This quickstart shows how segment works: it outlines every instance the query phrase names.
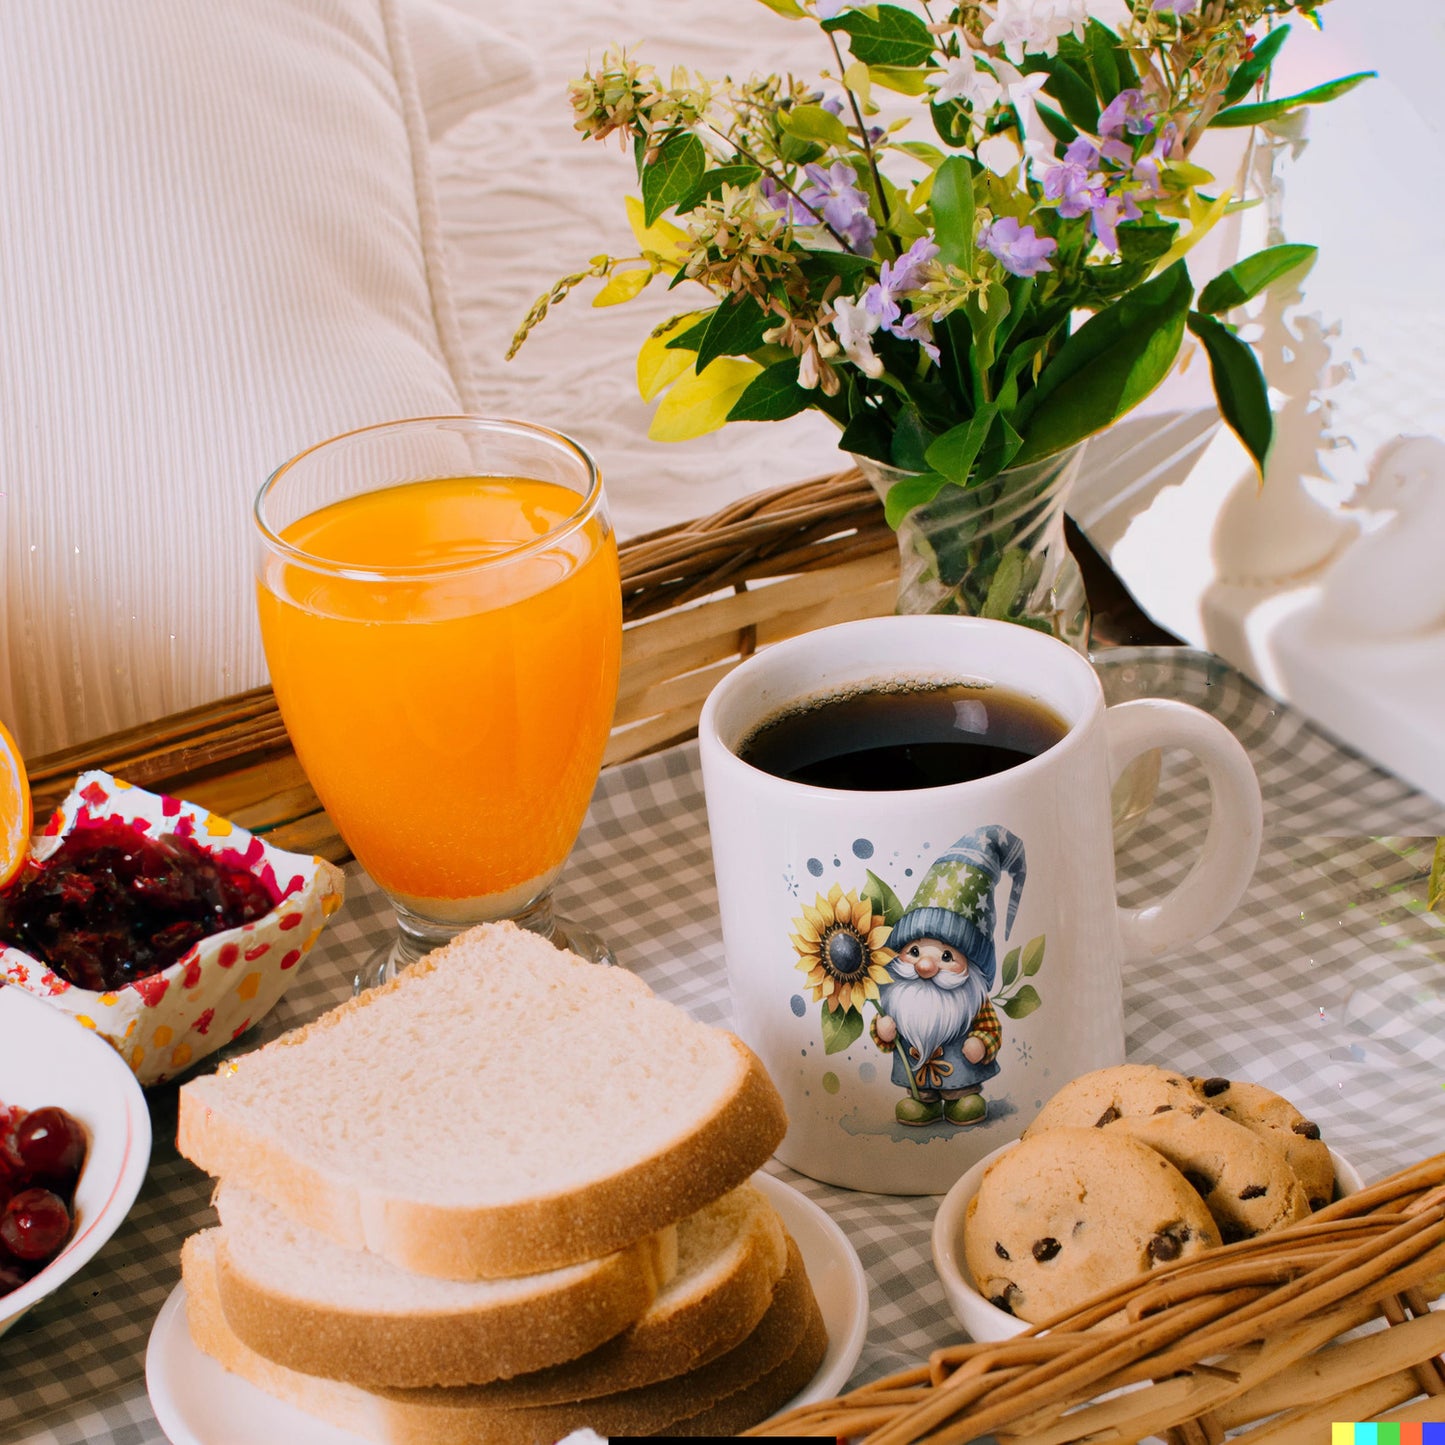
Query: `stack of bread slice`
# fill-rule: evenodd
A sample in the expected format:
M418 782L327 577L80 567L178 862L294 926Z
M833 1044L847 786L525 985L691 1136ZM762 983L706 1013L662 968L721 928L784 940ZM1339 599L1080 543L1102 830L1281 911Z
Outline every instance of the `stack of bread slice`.
M473 929L384 985L180 1090L179 1150L218 1179L219 1226L189 1238L181 1256L190 1330L199 1348L262 1389L362 1437L390 1442L551 1442L582 1426L605 1434L732 1434L774 1412L812 1378L826 1350L826 1331L800 1256L764 1193L748 1181L784 1134L783 1105L757 1058L733 1035L698 1023L627 972L586 963L509 924Z

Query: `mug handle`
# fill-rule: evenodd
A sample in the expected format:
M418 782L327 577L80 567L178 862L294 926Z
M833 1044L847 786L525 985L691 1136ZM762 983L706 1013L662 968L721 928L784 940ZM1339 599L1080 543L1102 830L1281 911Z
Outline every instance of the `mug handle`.
M1139 699L1108 707L1105 718L1111 785L1134 757L1152 748L1182 747L1201 762L1212 792L1210 821L1202 850L1186 877L1160 901L1138 909L1117 908L1124 962L1149 961L1190 943L1215 930L1236 907L1253 875L1262 839L1262 800L1258 780L1245 748L1219 720L1188 704L1159 699Z

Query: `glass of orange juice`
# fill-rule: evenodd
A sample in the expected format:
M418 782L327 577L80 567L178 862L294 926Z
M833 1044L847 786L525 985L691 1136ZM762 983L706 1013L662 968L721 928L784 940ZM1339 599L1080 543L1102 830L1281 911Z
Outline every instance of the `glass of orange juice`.
M598 775L615 705L621 641L621 602L617 550L596 465L580 446L558 433L515 421L443 416L361 429L322 443L286 463L267 481L256 501L258 608L275 696L300 763L340 834L397 910L399 936L357 978L364 988L474 923L510 918L592 958L611 960L595 935L553 918L551 891L576 838Z

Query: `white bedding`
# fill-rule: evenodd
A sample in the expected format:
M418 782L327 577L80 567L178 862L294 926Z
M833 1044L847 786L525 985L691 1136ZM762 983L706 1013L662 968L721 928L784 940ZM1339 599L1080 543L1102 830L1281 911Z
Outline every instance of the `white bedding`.
M533 301L559 276L580 269L600 251L630 255L633 244L622 201L636 186L631 158L614 146L583 141L573 130L565 86L611 43L627 43L666 74L673 63L684 63L711 76L793 68L811 76L830 59L814 25L783 21L755 0L670 0L451 0L529 49L538 67L535 81L523 97L473 115L444 138L433 154L453 288L483 408L540 421L569 432L598 456L622 536L707 513L749 490L810 477L845 465L833 423L810 412L784 423L733 426L688 444L658 444L645 438L651 410L638 397L633 369L637 348L654 323L686 306L684 290L667 293L660 282L633 303L597 310L590 305L599 283L589 282L549 316L512 363L502 360L516 326Z

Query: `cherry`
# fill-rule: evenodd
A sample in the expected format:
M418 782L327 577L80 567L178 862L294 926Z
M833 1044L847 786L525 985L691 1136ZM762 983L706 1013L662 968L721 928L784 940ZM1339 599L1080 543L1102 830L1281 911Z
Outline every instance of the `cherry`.
M63 1244L71 1229L71 1216L65 1202L49 1189L32 1187L21 1191L12 1197L0 1217L0 1243L14 1259L24 1262L47 1261Z
M18 1261L9 1261L0 1256L0 1297L25 1284L30 1276Z
M20 1125L16 1138L17 1149L23 1164L34 1181L55 1185L68 1191L74 1188L86 1150L85 1131L78 1121L58 1106L45 1106L31 1112Z

